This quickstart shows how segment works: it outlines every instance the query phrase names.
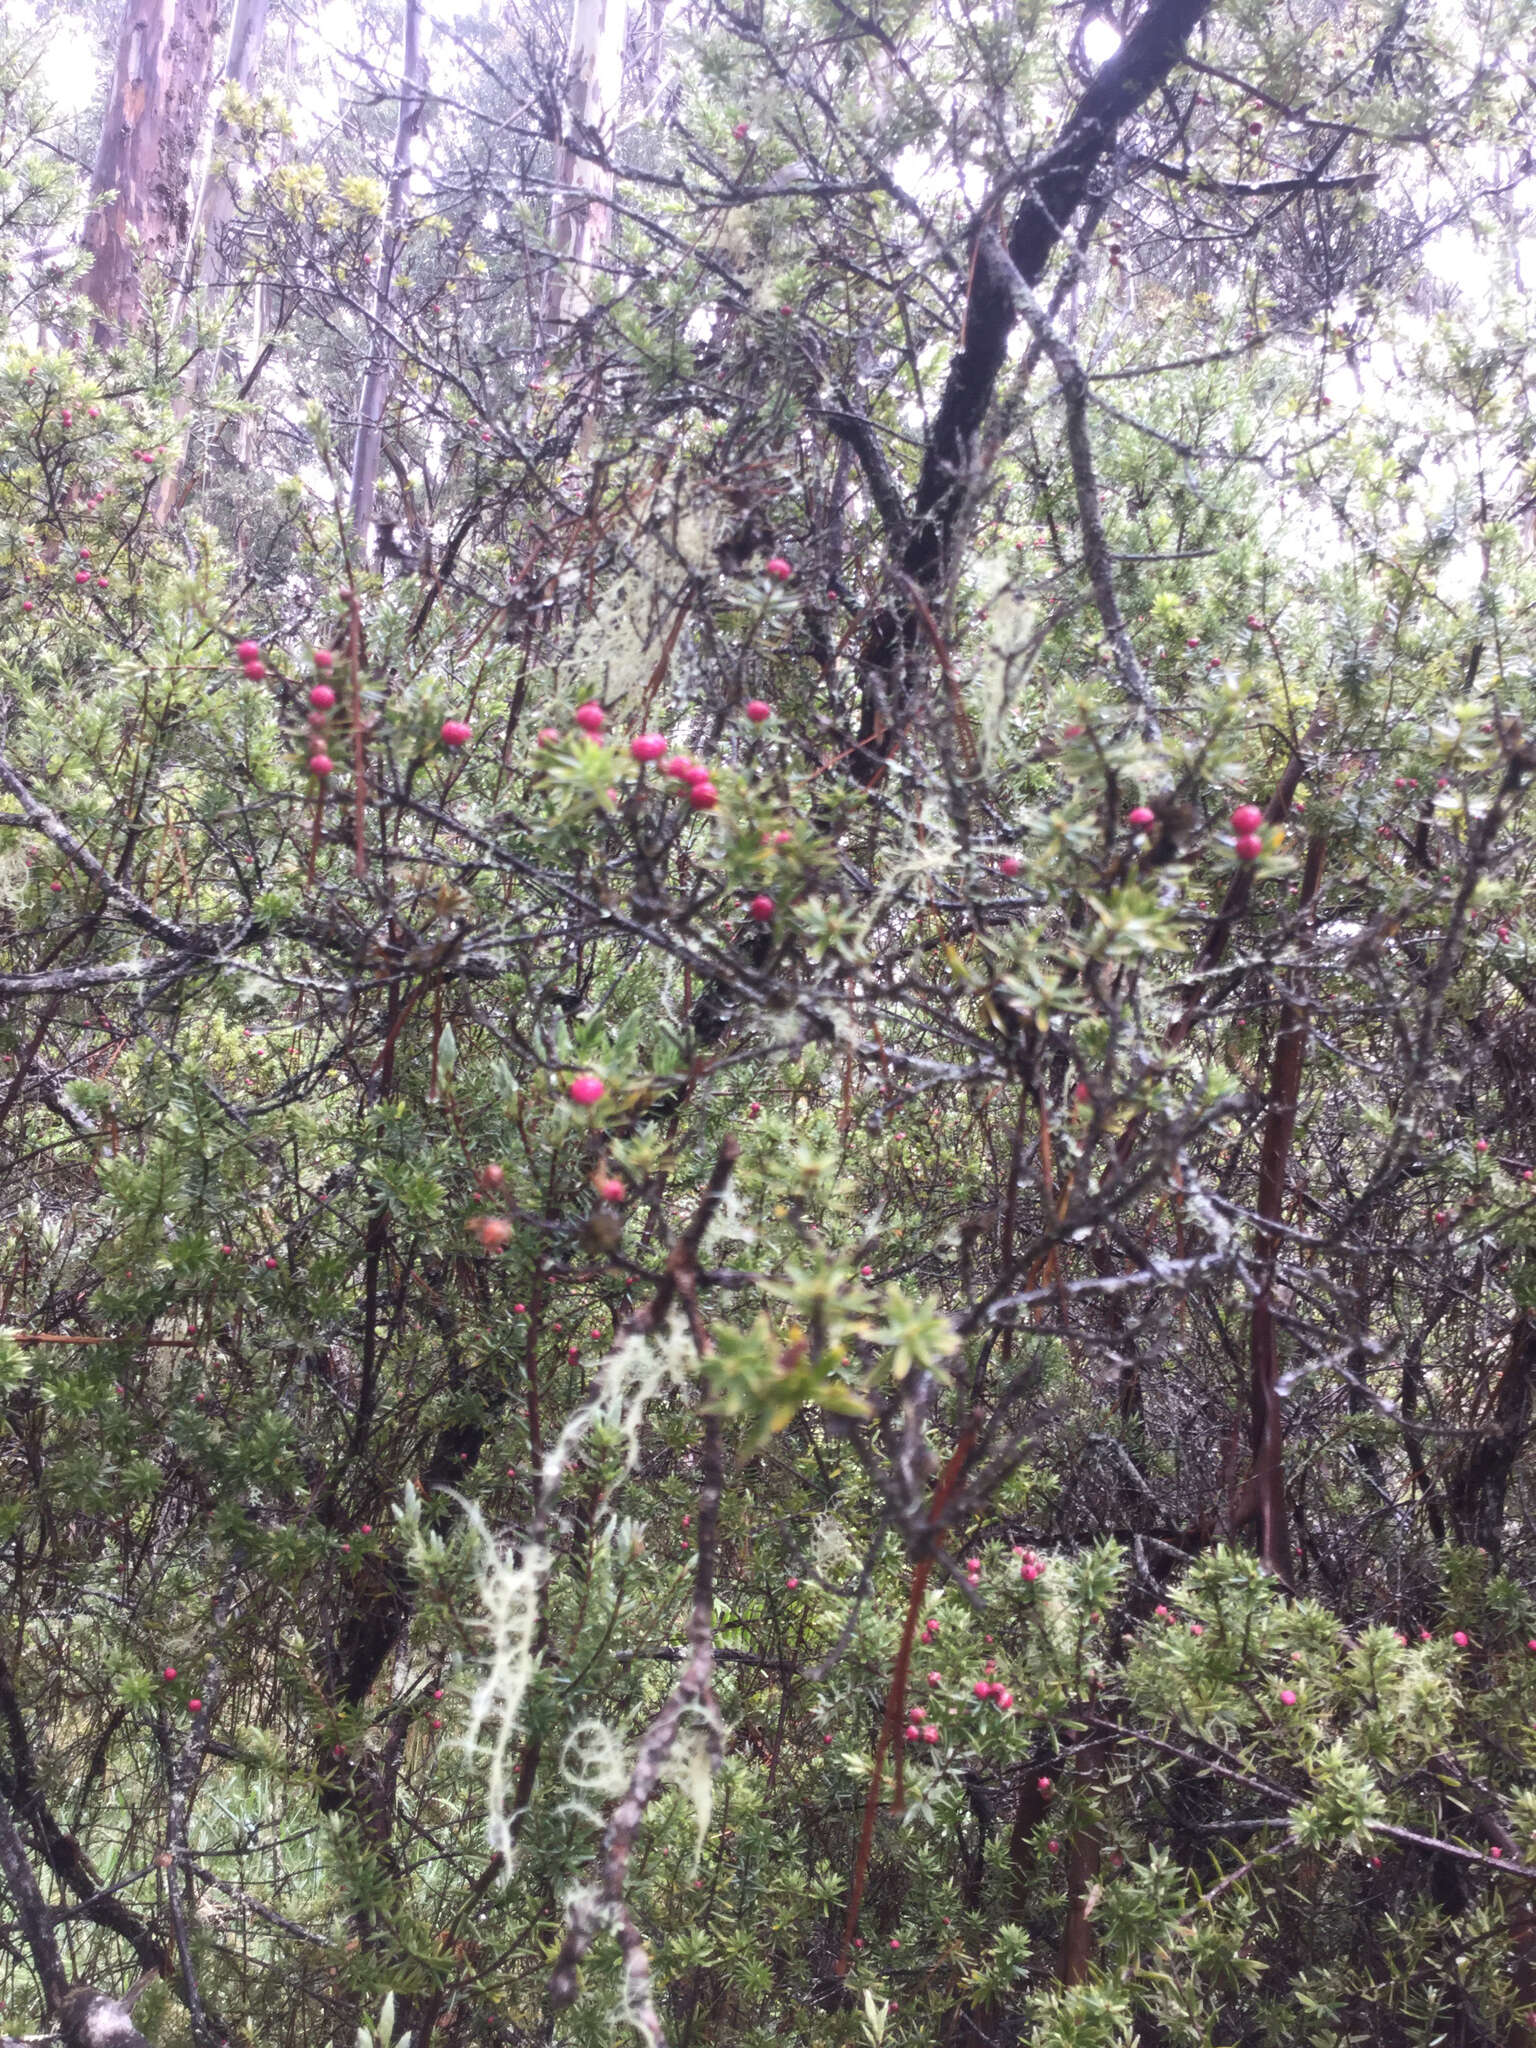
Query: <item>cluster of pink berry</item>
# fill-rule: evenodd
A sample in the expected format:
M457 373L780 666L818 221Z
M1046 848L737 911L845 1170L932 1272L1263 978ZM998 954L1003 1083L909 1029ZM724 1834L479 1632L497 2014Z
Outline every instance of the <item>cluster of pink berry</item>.
M1019 1576L1022 1581L1032 1583L1039 1578L1041 1571L1040 1561L1034 1552L1021 1546L1014 1546L1014 1554L1020 1559Z
M998 1682L980 1678L974 1683L972 1689L974 1697L979 1701L993 1701L1000 1711L1008 1711L1014 1703L1014 1697L1010 1690Z
M333 771L333 763L325 747L330 715L336 703L335 690L328 678L335 659L327 649L315 649L312 655L318 678L309 691L310 710L308 716L312 750L308 763L309 771L320 779L327 776Z
M908 1709L908 1723L904 1731L904 1740L910 1743L923 1742L934 1747L941 1741L941 1732L937 1724L928 1714L921 1702L913 1702ZM935 1675L930 1673L930 1682Z

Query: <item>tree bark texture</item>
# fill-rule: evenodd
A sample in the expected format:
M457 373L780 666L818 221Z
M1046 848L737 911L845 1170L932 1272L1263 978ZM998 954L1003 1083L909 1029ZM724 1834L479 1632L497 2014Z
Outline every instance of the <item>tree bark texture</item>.
M146 271L151 265L173 272L189 235L190 213L188 190L207 100L217 14L216 0L128 0L123 18L116 65L91 186L91 210L82 240L92 259L82 289L97 312L92 331L99 346L109 346L136 325L141 310Z

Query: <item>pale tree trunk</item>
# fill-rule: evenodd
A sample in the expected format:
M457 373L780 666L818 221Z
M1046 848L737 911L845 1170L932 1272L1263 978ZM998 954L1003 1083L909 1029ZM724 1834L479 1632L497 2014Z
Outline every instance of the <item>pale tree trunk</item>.
M206 106L218 0L127 0L118 53L91 189L93 204L82 240L92 259L81 288L97 312L92 331L98 344L107 347L135 325L141 309L145 265L174 271L189 232L188 185Z
M425 113L425 68L421 57L422 0L406 0L402 44L402 81L392 170L386 199L385 222L370 316L370 353L362 388L348 495L348 523L353 536L366 548L373 509L381 448L383 412L390 381L394 352L389 331L394 270L404 238L412 165L412 149Z
M221 110L216 120L200 178L180 285L181 302L184 307L200 281L205 287L223 284L228 271L220 249L220 237L234 213L236 195L227 158L234 132ZM248 90L258 68L266 29L269 0L235 0L223 74L225 82Z
M222 231L233 215L236 196L226 157L234 132L221 111L217 117L199 178L172 324L180 326L200 282L212 300L226 280L227 268L219 246ZM268 0L235 0L224 69L224 81L248 90L259 63L268 15ZM163 525L179 499L187 440L183 433L175 461L167 468L156 493L153 510L156 520ZM207 384L208 366L206 358L184 374L173 408L179 425L190 408L192 391Z
M614 124L620 97L627 10L626 0L572 0L563 132L554 152L551 243L554 259L546 280L544 318L553 327L578 319L590 304L590 278L610 233L613 179L604 162L614 140Z

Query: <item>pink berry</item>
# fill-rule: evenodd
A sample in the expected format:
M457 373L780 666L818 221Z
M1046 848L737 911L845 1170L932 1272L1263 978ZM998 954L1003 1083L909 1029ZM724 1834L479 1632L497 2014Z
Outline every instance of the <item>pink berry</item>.
M536 737L537 743L544 746L556 744L561 736L557 728L551 727L539 728Z
M732 131L733 138L738 141L743 141L747 138L749 131L748 124L742 120L734 125Z
M773 919L775 907L773 898L765 894L759 894L752 899L748 906L749 915L755 922L768 923Z
M203 1704L200 1698L194 1697L189 1699L188 1704L189 1713L196 1714L200 1712Z
M91 580L91 573L88 569L82 568L75 571L75 581L79 584L88 584Z
M164 1668L163 1676L165 1683L170 1683L175 1681L177 1674L175 1667L168 1666Z
M937 1745L941 1739L940 1729L934 1725L928 1725L923 1732L923 1740L930 1745Z
M1041 1776L1037 1781L1037 1789L1041 1795L1048 1798L1053 1790L1053 1782L1049 1776Z
M440 736L445 746L455 749L462 747L468 743L472 735L472 731L469 725L459 720L449 719L444 721L440 729Z
M568 1087L571 1101L583 1106L590 1106L600 1100L605 1094L605 1084L597 1075L589 1073L577 1074Z
M238 642L233 652L237 660L244 662L255 660L259 658L261 653L260 643L248 639Z
M1203 1636L1203 1625L1196 1622L1190 1624L1189 1632L1192 1637L1198 1638Z
M253 659L243 663L243 672L249 680L258 681L264 678L267 672L264 664L258 659Z
M1069 723L1062 728L1062 736L1066 741L1074 740L1083 736L1085 728L1081 723Z
M1137 829L1147 829L1155 823L1155 815L1150 808L1144 805L1137 805L1128 814L1128 824Z
M1007 855L999 861L999 870L1006 878L1013 878L1020 873L1022 864L1017 856Z
M793 574L792 565L784 557L776 555L770 557L764 565L765 573L776 581L787 581Z
M1057 1839L1053 1838L1048 1841L1047 1846L1048 1853L1053 1856L1057 1855L1060 1849L1060 1845Z
M315 649L312 655L314 666L321 671L328 671L333 667L334 657L331 651L324 649Z
M995 1703L1000 1711L1007 1711L1013 1704L1014 1697L1009 1689L999 1688L994 1693Z
M1262 853L1262 842L1258 835L1253 833L1245 833L1238 836L1234 845L1234 852L1239 860L1246 863L1257 861Z
M1501 1859L1503 1854L1502 1848L1498 1845L1493 1845L1490 1849L1490 1856L1496 1860Z
M711 810L718 805L718 792L712 782L706 778L692 783L689 790L689 802L694 809L704 811Z
M604 1177L597 1182L596 1191L602 1201L612 1205L622 1204L626 1194L625 1182L615 1177Z
M1264 820L1262 809L1250 803L1237 806L1231 813L1230 820L1233 831L1238 834L1248 834L1257 833L1262 827Z
M603 731L605 723L605 714L596 702L589 701L581 705L575 713L575 723L585 732L591 736L595 736Z
M1456 1647L1463 1649L1467 1648L1469 1644L1469 1637L1465 1631L1458 1630L1453 1633L1452 1640Z
M930 1670L926 1676L928 1685L932 1688L938 1687L942 1682L942 1674L936 1670ZM1530 1646L1536 1651L1536 1642Z
M660 759L666 752L667 743L663 735L652 733L643 733L632 738L629 744L629 750L633 759L641 763L649 763Z
M904 1739L908 1742L916 1742L921 1740L922 1732L920 1726L910 1725L904 1729Z
M789 1590L794 1590L798 1589L800 1583L797 1576L788 1576L785 1581L786 1588Z
M1287 1707L1296 1706L1298 1697L1294 1690L1286 1688L1280 1691L1279 1697L1281 1704Z
M979 1700L985 1701L992 1696L993 1688L991 1683L983 1679L976 1681L973 1685L973 1695Z
M754 724L762 724L772 716L772 706L764 700L754 698L747 701L743 708L745 717Z
M311 687L308 700L312 707L322 712L330 710L336 702L335 690L328 683L320 682Z
M276 1268L278 1264L276 1257L269 1255L264 1258L264 1267L270 1270Z
M334 764L329 756L323 752L317 752L309 758L308 765L309 771L318 778L328 777L333 771Z

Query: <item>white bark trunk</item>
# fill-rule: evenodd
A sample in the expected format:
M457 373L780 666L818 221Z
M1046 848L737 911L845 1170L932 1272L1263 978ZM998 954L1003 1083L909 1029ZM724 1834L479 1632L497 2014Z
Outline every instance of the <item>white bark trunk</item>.
M602 161L612 147L620 94L627 11L626 0L572 0L563 135L554 152L555 197L552 206L551 241L554 261L548 276L544 307L546 319L553 327L577 319L590 306L590 278L610 234L613 177Z
M348 497L348 521L352 534L367 549L381 449L383 412L390 381L394 353L390 334L393 275L404 235L415 138L420 131L425 109L425 71L421 55L422 0L406 0L402 48L402 83L392 171L386 201L385 222L370 317L370 355L362 386Z

